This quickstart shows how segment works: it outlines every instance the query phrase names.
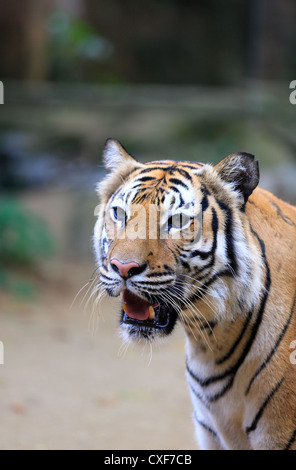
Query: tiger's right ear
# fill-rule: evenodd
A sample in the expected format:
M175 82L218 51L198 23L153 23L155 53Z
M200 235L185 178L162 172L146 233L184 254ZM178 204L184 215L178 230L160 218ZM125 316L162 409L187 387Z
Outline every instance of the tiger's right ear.
M227 183L231 183L232 186L242 197L245 204L249 197L257 186L259 182L259 165L257 160L256 162L254 155L244 152L236 153L230 155L220 162L215 168L223 181Z
M144 165L136 161L124 148L120 143L120 142L110 137L106 142L103 151L103 161L108 174L104 180L97 185L97 192L103 200L107 201L110 197L130 174L135 170L144 167Z
M119 167L135 166L140 165L124 148L118 140L112 138L108 138L104 146L103 153L103 159L105 167L109 173L118 170Z

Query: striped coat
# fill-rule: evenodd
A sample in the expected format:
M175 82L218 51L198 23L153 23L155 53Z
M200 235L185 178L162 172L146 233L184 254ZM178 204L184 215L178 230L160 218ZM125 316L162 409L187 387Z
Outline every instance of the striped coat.
M104 152L105 163L110 175L98 186L102 204L95 230L94 243L100 281L99 290L121 298L122 306L120 321L124 341L134 340L150 343L171 333L178 320L183 324L186 334L186 372L193 404L197 439L201 449L296 449L296 366L291 358L296 338L296 209L257 187L259 176L258 164L252 155L244 153L232 154L215 166L189 162L159 161L142 164L133 159L116 140L107 140Z

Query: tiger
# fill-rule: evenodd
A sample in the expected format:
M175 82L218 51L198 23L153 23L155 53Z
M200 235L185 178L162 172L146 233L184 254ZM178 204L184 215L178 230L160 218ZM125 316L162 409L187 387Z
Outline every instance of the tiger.
M180 322L185 332L185 371L193 407L193 419L198 448L202 450L296 450L296 367L290 359L292 343L296 345L296 208L259 187L259 163L252 154L241 152L231 154L216 165L188 161L160 160L144 163L137 161L116 139L110 138L105 143L103 157L107 174L97 187L101 202L94 233L94 250L99 279L105 293L112 297L120 297L120 332L125 339L145 343L168 337ZM130 230L131 234L137 235L141 228L150 226L147 214L149 206L157 208L157 228L152 236L123 236L137 221L138 231ZM133 205L145 208L136 214L132 209Z

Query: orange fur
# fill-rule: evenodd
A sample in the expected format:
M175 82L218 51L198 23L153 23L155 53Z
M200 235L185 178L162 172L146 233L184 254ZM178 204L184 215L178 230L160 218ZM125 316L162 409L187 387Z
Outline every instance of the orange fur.
M110 295L119 295L126 286L109 266L114 257L122 262L135 262L147 269L138 282L145 286L160 284L165 271L180 282L174 296L169 294L168 287L165 299L170 301L186 331L187 375L194 407L197 435L201 447L207 449L296 449L296 367L290 360L292 341L296 340L296 208L278 199L268 192L256 187L259 178L258 165L249 154L233 154L214 167L197 163L166 161L156 161L144 165L138 163L124 151L118 142L108 141L104 153L110 176L98 187L104 206L95 229L95 246L100 274L113 280L113 287L108 286ZM160 210L160 218L166 216L165 197L191 198L197 204L204 203L202 241L188 254L183 243L169 235L167 240L160 240L158 231L156 239L123 239L110 235L112 202L117 193L125 195L137 181L142 181L133 199L134 203L140 202L145 209L138 223L149 228L147 216L149 204L156 204ZM144 340L152 340L159 335L158 330L123 325L124 334L140 338L145 329ZM104 237L107 247L103 250L101 241ZM128 217L126 228L133 222ZM174 191L168 192L173 185Z

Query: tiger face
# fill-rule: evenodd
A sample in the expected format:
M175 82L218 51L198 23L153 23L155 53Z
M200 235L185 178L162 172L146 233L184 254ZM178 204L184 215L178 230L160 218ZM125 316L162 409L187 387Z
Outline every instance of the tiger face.
M190 335L193 322L204 320L209 324L224 316L232 316L230 299L235 295L244 307L253 303L256 289L250 292L251 260L252 255L244 230L244 207L249 196L257 185L259 177L258 165L253 156L244 153L231 155L215 167L193 162L163 160L142 164L133 159L116 140L110 139L105 144L104 159L109 175L98 187L101 200L101 209L95 229L94 244L101 284L110 296L121 298L122 306L120 324L125 335L136 340L151 340L171 334L178 319L182 322ZM259 267L257 273L252 270L252 288L260 276Z

